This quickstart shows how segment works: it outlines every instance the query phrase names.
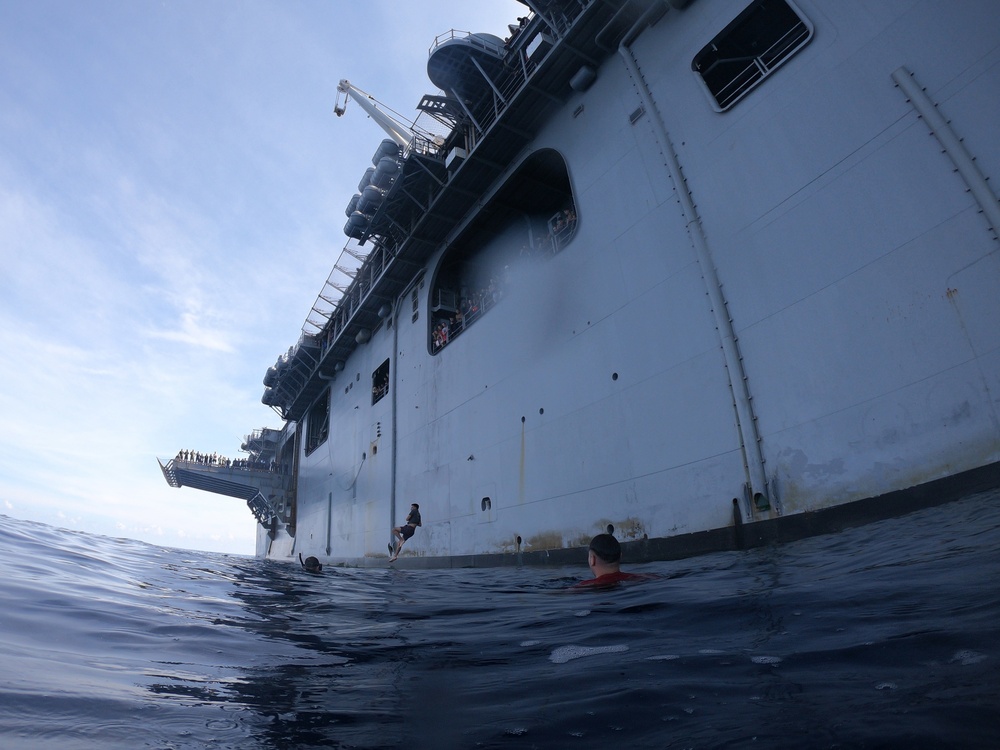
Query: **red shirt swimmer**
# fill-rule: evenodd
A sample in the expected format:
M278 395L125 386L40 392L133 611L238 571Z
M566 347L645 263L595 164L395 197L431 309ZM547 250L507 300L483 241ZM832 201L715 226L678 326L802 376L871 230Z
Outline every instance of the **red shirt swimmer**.
M575 584L572 588L586 588L613 586L621 582L649 580L656 576L624 572L620 570L621 546L617 539L610 534L603 533L593 537L588 550L588 564L595 577Z

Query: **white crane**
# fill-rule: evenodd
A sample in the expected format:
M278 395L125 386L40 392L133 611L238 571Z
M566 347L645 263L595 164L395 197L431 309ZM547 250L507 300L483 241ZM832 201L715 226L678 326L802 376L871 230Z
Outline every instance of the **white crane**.
M334 111L339 117L345 113L347 102L352 99L402 148L407 148L415 137L411 127L399 122L385 111L377 106L378 102L369 94L351 84L347 79L342 79L339 83L337 89L338 93ZM341 103L341 94L343 94L343 103Z

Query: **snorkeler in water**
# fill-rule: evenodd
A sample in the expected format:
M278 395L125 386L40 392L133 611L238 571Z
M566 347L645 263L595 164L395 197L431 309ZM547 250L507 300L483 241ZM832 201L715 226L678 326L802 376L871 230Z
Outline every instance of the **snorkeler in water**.
M318 573L322 572L322 565L315 556L310 556L303 560L301 552L298 555L301 566L308 572L313 573Z

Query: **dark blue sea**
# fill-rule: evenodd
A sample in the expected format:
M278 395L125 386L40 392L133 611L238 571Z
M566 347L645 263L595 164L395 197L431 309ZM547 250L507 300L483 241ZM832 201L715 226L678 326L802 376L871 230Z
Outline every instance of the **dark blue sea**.
M830 748L1000 748L1000 493L987 493L873 525L776 547L635 566L632 571L659 574L657 579L605 591L566 591L587 573L583 568L400 570L327 569L316 577L294 565L151 546L0 517L0 748L241 748Z

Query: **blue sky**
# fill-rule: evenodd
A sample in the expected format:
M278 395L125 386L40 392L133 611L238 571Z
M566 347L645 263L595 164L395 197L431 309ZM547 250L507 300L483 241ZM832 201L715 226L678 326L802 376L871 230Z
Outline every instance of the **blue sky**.
M241 438L255 428L282 425L276 414L260 403L263 373L298 337L304 320L346 241L344 209L383 134L356 106L340 119L333 115L337 81L345 77L401 113L412 115L421 94L435 91L425 74L426 54L435 37L451 28L507 35L506 25L527 10L515 0L87 0L0 0L0 515L170 546L253 554L254 520L241 500L166 485L155 462L186 448L238 458Z

